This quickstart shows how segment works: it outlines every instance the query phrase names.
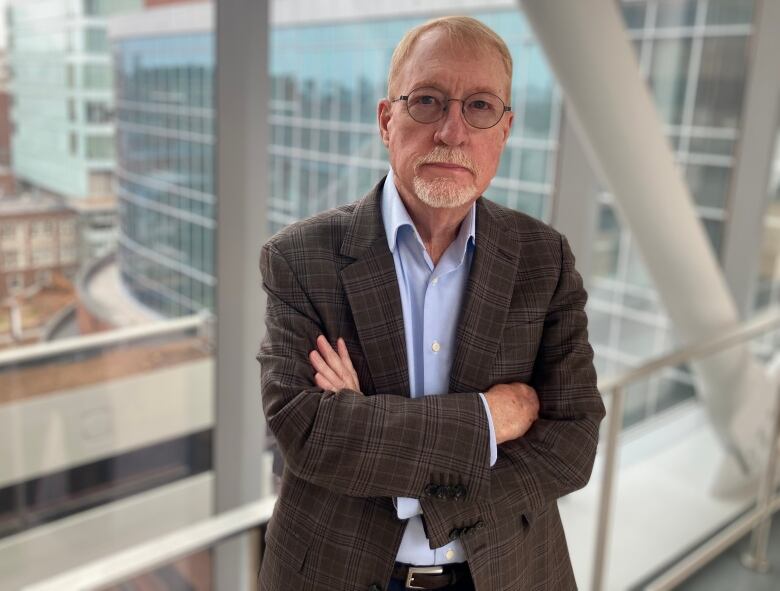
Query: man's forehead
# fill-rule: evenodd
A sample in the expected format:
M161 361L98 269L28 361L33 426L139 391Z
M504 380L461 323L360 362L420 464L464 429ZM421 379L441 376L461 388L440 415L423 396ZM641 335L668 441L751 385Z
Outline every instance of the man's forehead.
M459 90L464 89L470 93L485 91L500 95L507 85L506 73L501 56L495 48L481 46L451 38L442 31L432 30L421 35L410 51L409 55L400 72L404 93L416 88L428 86L434 87L446 92L452 92L457 85Z
M431 86L450 93L456 85L460 90L465 88L471 92L491 92L499 95L507 85L506 73L499 53L485 48L473 48L454 45L447 40L434 44L415 44L410 53L408 60L401 69L400 77L405 87L404 92L425 86Z

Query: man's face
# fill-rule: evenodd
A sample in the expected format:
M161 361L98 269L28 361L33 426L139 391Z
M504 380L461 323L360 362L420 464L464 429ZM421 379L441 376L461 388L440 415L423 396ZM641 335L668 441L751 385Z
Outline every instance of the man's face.
M378 105L378 116L382 140L388 148L396 184L402 197L418 199L430 207L460 207L472 202L483 193L496 173L501 153L511 130L512 112L506 113L495 127L484 129L474 128L466 122L461 111L462 102L452 101L443 117L434 123L419 123L410 116L404 101L391 102L384 98ZM425 33L417 40L397 79L392 98L409 94L412 90L423 87L436 87L451 98L463 99L476 92L491 92L507 103L508 93L508 80L499 54L491 48L475 54L473 50L453 46L440 31L433 30Z

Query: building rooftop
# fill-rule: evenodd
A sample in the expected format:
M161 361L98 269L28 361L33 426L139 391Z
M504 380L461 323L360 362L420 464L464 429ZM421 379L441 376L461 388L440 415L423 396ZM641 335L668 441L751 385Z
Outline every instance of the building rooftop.
M0 198L0 217L5 217L44 213L68 212L73 210L60 201L50 196L35 196L26 194L19 196L8 196Z

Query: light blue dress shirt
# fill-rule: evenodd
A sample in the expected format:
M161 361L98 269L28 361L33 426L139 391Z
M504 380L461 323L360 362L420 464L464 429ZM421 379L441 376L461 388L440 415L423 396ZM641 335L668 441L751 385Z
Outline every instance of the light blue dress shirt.
M470 209L457 235L435 267L399 195L390 169L384 184L381 203L383 220L389 247L393 255L401 299L404 324L411 397L447 393L456 344L455 333L475 247L475 205ZM421 516L422 510L418 499L401 497L396 500L398 519L409 519L396 560L403 563L418 565L435 565L466 561L465 552L460 540L432 550L424 531ZM487 414L490 437L490 465L494 466L497 456L497 447L491 414L484 396L480 393Z

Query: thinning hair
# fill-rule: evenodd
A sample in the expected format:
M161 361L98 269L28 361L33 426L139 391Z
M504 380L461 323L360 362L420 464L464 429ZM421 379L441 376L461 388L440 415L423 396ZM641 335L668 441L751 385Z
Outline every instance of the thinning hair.
M512 69L512 57L503 39L491 29L476 19L466 16L446 16L428 21L413 28L407 32L396 47L392 55L387 82L389 99L397 95L399 90L395 88L396 81L415 44L422 35L431 30L442 30L453 46L464 47L480 52L492 49L496 51L501 59L507 78L507 101L511 93Z

